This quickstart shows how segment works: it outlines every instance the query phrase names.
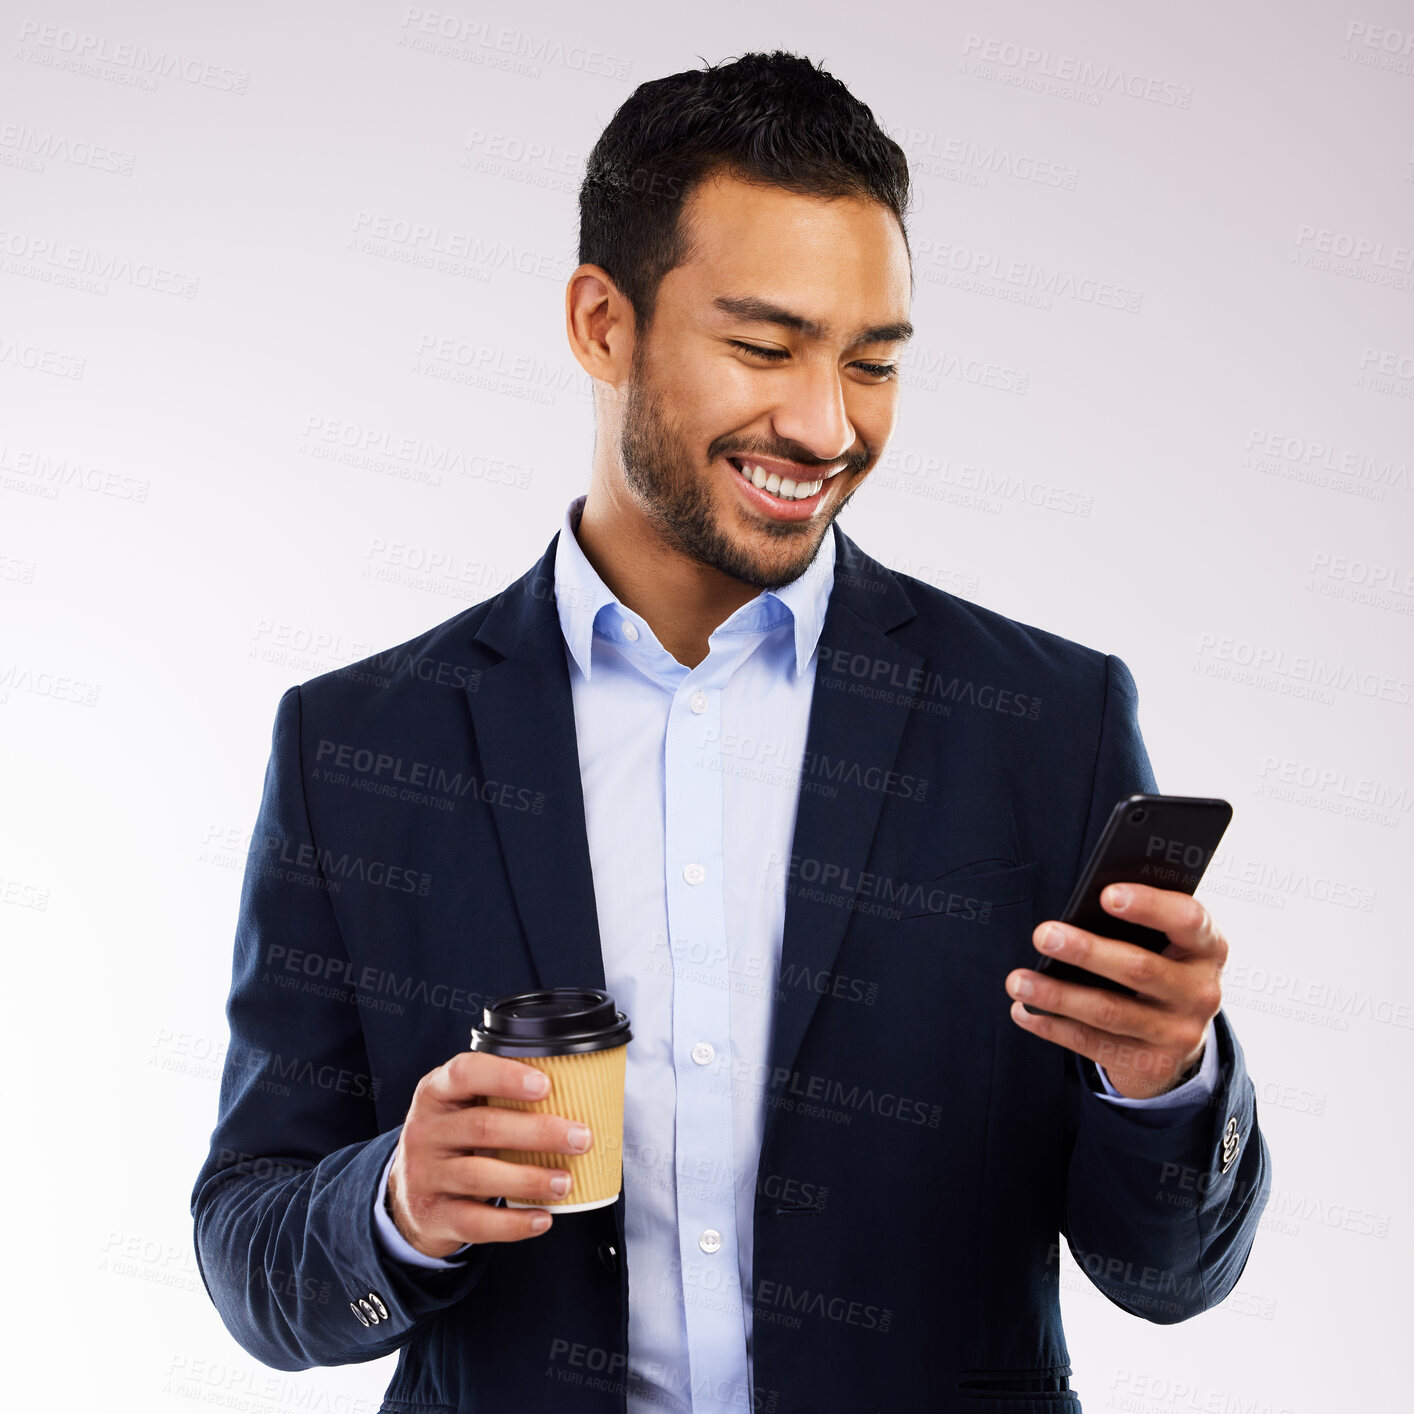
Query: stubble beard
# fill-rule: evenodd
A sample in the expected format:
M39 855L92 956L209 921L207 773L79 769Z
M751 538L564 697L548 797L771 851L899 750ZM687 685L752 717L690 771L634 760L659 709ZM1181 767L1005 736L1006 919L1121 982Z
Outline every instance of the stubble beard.
M780 544L794 547L784 559L757 554L746 542L746 536L733 537L720 528L709 485L713 470L697 468L676 425L665 413L661 397L647 375L640 347L635 350L633 371L625 398L619 451L626 481L662 538L682 554L742 582L761 589L777 589L801 576L813 561L825 533L855 493L852 489L824 518L823 523L756 521L758 528Z

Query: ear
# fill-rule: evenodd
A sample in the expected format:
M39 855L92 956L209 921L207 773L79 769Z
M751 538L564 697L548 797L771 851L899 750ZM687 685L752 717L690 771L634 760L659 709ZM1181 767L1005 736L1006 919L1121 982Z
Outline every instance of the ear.
M591 378L617 391L631 371L636 332L636 323L632 306L603 267L581 263L570 276L565 293L566 332L573 355Z

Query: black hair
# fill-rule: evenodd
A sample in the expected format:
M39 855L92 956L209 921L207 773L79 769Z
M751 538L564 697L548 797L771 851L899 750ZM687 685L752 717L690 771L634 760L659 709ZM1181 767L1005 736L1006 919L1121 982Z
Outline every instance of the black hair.
M879 202L895 214L908 249L905 219L911 192L906 153L878 125L868 107L853 96L842 82L805 57L780 51L748 53L737 59L644 82L621 104L590 153L579 193L580 223L578 261L604 268L632 306L640 335L651 325L658 288L664 275L690 257L690 233L681 229L680 212L693 189L718 173L822 198L849 197Z

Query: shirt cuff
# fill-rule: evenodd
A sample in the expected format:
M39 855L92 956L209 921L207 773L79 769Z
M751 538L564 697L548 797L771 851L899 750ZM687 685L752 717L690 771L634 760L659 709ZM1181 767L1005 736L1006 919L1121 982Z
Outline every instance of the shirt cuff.
M1095 1092L1101 1099L1112 1105L1133 1110L1162 1111L1182 1109L1184 1113L1155 1116L1155 1122L1165 1123L1174 1122L1191 1114L1208 1101L1217 1088L1218 1074L1217 1046L1210 1025L1198 1069L1188 1080L1170 1090L1150 1098L1128 1097L1119 1093L1110 1082L1103 1067L1094 1065L1099 1087Z
M429 1256L412 1247L397 1229L386 1206L386 1194L390 1171L396 1154L396 1145L383 1168L375 1203L374 1217L377 1234L386 1254L409 1265L432 1269L455 1269L465 1265L464 1261L443 1259ZM467 1243L450 1255L454 1259L462 1257L475 1244Z

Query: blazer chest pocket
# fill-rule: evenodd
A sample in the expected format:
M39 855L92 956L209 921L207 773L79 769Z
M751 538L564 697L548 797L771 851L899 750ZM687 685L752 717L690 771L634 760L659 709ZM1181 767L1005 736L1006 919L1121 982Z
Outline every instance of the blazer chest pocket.
M921 883L906 893L900 907L899 919L950 919L984 926L1001 918L1012 919L1024 914L1033 897L1036 863L1009 865L1002 861L988 861L977 866L965 866Z

